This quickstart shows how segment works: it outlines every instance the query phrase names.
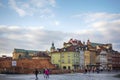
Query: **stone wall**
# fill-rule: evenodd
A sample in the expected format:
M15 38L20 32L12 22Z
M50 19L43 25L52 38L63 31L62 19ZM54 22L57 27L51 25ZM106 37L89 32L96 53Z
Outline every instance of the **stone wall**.
M1 63L0 67L0 71L2 72L6 72L21 73L33 73L36 68L39 70L46 68L53 69L56 67L52 64L51 65L51 61L50 63L48 59L18 59L20 60L15 60L13 61L16 61L17 65L16 63L16 66L12 66L12 62L13 60L7 60L0 61L0 65Z

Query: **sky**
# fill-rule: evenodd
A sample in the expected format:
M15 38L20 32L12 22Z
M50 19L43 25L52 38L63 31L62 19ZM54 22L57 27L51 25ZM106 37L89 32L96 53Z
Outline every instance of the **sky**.
M53 41L56 48L60 48L63 47L63 43L68 41L68 40L72 38L87 42L88 38L91 42L107 44L107 43L111 43L113 47L113 49L119 51L120 53L120 4L120 0L0 0L0 56L5 55L12 56L12 51L13 53L14 48L43 51L48 50L49 52L52 43Z

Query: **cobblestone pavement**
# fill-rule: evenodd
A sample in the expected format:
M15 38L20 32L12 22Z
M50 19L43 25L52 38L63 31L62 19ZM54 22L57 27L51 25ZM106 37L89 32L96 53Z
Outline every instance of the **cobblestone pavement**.
M38 76L38 80L120 80L120 78L118 78L112 77L116 74L118 73L98 73L100 74L94 73L89 73L85 74L81 73L73 73L75 74L71 73L73 74L65 74L53 75L49 75L51 76L47 79L44 78L43 74L39 74ZM36 76L32 74L24 75L6 75L0 74L0 80L36 80L35 77Z

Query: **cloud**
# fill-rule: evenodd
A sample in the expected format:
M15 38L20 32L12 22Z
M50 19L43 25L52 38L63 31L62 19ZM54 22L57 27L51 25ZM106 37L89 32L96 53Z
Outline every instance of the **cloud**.
M14 1L16 0L10 0L9 4L10 4L13 9L21 16L25 16L26 15L26 11L25 11L17 6L16 2Z
M120 38L118 37L120 34L120 14L118 13L109 13L101 12L99 13L92 13L78 14L71 17L75 19L80 19L85 25L86 27L87 25L87 28L82 30L77 30L76 33L82 35L80 36L85 36L90 39L91 39L91 41L99 42L104 43L112 43L114 48L120 51L120 49L117 47L120 46Z
M0 25L0 49L2 49L2 52L0 53L4 54L6 53L7 55L11 55L14 48L26 49L39 50L43 50L43 51L48 49L49 50L51 46L51 43L54 42L55 42L55 44L58 48L58 45L62 45L61 43L64 39L67 34L62 32L56 31L52 31L44 30L43 27L29 27L25 28L27 27L16 26L12 26Z
M102 21L100 20L105 21L109 21L113 20L120 19L120 14L118 13L110 13L102 12L98 12L96 13L85 13L73 15L72 18L76 18L84 20L84 22L89 23L91 22Z
M120 28L119 30L120 21L119 19L115 20L115 19L112 21L102 21L96 22L89 24L91 26L90 29L82 30L78 30L80 31L72 33L74 32L69 33L60 31L54 31L46 30L45 31L44 26L40 26L34 27L35 26L28 27L30 26L25 27L21 26L14 26L0 25L0 49L1 49L0 53L10 55L12 55L13 49L16 48L24 49L41 50L49 50L51 46L51 43L54 42L56 48L60 48L63 47L63 42L66 42L71 38L77 39L83 41L87 42L87 39L90 39L90 41L98 43L112 43L113 45L113 49L119 51L120 44L119 40L120 42L119 34L120 36Z
M55 14L53 13L52 8L55 7L56 3L56 1L54 0L36 0L24 1L10 0L9 1L9 3L12 9L16 11L19 15L19 16L23 16L22 17L29 15L28 16L36 15L34 14L38 15L39 13L39 16L43 15L41 16L46 15L44 16L49 15L50 16Z
M52 20L54 21L50 21L50 25L55 26L59 26L60 25L60 21L56 20Z
M77 18L78 20L78 18L88 26L87 28L81 30L77 30L70 33L59 31L54 31L46 30L45 31L44 26L36 26L38 27L30 26L25 27L21 26L14 26L0 25L0 48L2 52L0 53L6 53L11 54L14 48L30 49L37 50L44 50L48 49L49 50L51 46L51 43L54 42L56 47L57 48L61 48L63 44L63 42L67 42L70 38L79 39L77 40L85 41L85 43L87 39L90 39L90 41L98 43L112 43L113 45L113 49L116 50L120 51L120 36L119 38L120 32L120 27L119 29L120 23L120 14L110 13L91 13L90 15L90 12L87 16L87 14L81 14L81 17L71 17L75 19ZM56 20L55 20L50 23L54 25L55 26L60 25L60 22ZM104 16L101 16L102 15Z
M56 0L47 0L50 2L50 6L51 4L54 8L56 5Z

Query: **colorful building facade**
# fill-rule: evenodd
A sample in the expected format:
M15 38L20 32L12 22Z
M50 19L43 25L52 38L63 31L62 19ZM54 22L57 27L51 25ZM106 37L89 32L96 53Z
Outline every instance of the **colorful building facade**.
M83 61L84 57L84 46L81 42L81 41L70 39L66 44L64 41L63 48L58 49L53 52L49 53L51 54L51 61L52 63L57 65L59 67L57 68L64 69L68 69L72 70L73 69L80 69L80 67L83 68L84 64L84 59Z

